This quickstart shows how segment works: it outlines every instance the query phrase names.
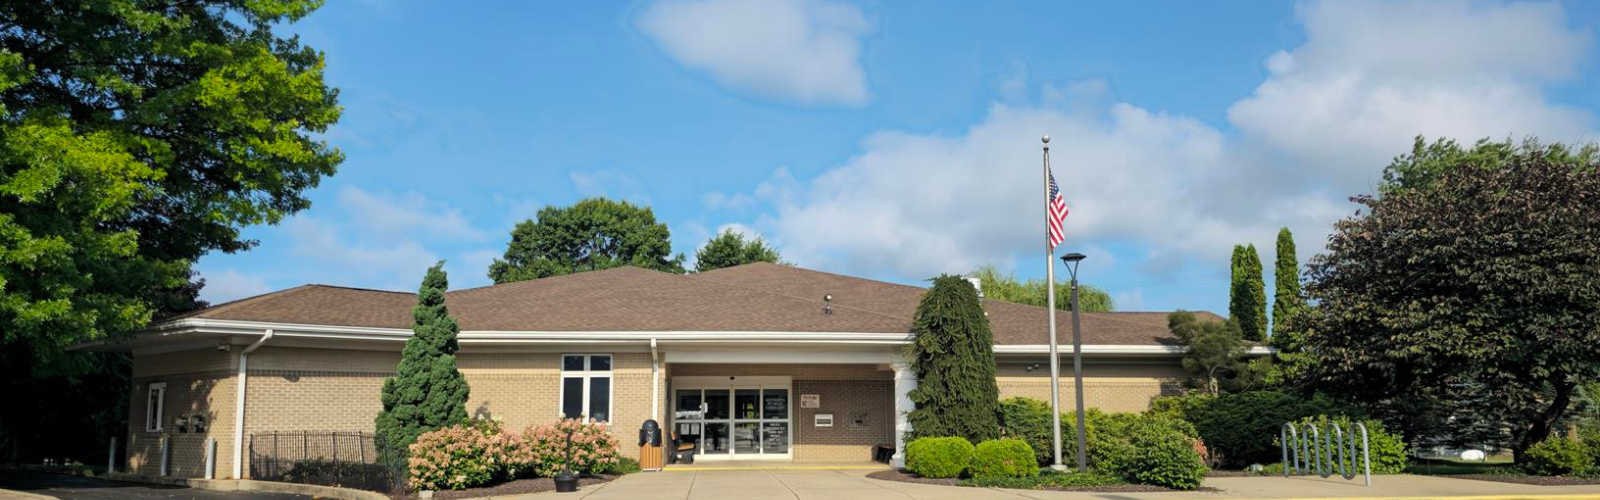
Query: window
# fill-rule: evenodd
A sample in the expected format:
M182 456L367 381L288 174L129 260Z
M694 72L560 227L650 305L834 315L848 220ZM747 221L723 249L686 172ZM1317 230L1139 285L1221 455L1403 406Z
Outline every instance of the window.
M164 402L166 383L149 383L146 407L146 430L152 432L158 432L163 430Z
M612 355L594 354L563 355L562 363L561 402L562 418L584 418L597 422L608 422L610 417L610 405L612 398L611 381Z

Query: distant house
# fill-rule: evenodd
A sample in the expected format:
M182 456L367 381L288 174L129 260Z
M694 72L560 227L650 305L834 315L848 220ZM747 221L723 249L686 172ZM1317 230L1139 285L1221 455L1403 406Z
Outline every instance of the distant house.
M738 459L813 461L869 460L880 445L898 446L916 379L900 355L924 289L761 262L685 276L627 267L449 292L446 305L461 327L458 366L471 386L468 414L497 420L514 429L567 417L609 421L629 456L637 456L636 431L647 418L699 447L699 460ZM248 477L252 439L269 432L373 431L382 381L393 374L410 331L415 294L318 285L307 285L223 304L161 322L125 341L91 348L132 351L134 361L128 458L134 473L157 474L160 436L171 436L170 475L202 477L207 438L217 439L216 477ZM1178 393L1185 375L1178 361L1183 351L1167 329L1165 312L1084 313L1082 317L1086 404L1108 411L1143 411L1154 396ZM1001 395L1049 399L1046 309L987 299L984 304L993 329ZM1057 314L1063 357L1063 405L1072 406L1070 314Z

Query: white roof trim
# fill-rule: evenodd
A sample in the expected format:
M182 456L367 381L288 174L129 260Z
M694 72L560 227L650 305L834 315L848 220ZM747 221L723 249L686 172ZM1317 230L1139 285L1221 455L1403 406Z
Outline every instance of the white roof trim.
M1187 353L1187 348L1183 346L1161 345L1087 345L1083 347L1083 354L1124 355L1181 355ZM999 354L1049 354L1049 345L1039 344L1037 345L994 345L994 353ZM1246 355L1269 355L1275 352L1271 347L1261 346L1254 346L1246 350ZM1057 347L1060 354L1071 354L1073 350L1071 345L1062 345Z

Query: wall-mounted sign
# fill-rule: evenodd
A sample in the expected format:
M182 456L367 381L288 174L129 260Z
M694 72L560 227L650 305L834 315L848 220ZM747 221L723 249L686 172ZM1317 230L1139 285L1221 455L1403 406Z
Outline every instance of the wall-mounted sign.
M814 424L815 427L833 427L833 414L819 414L821 413L815 415Z
M801 408L820 408L820 394L801 394Z

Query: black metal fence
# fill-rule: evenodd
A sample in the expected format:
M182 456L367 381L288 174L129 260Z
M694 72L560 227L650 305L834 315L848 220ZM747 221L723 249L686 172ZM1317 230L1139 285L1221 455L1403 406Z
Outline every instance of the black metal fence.
M381 437L371 433L354 432L302 431L253 433L249 446L250 459L249 466L251 479L343 487L382 492L403 491L406 469L405 455L399 450L389 450Z

